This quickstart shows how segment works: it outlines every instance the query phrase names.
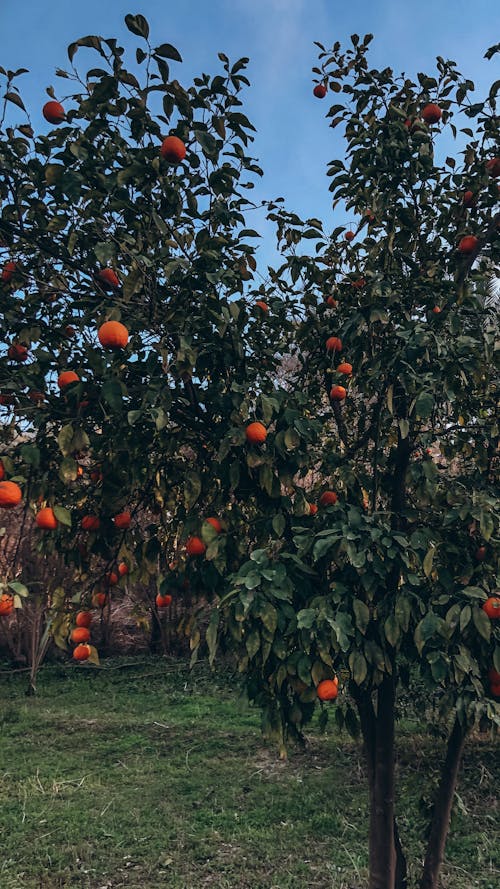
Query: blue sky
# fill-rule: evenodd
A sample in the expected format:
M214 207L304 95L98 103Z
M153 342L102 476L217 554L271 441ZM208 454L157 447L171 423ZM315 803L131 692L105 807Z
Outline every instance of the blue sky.
M45 87L53 83L58 95L64 95L65 82L53 76L55 68L67 66L66 46L76 38L91 33L117 37L127 47L129 35L122 20L127 12L144 14L150 23L152 43L171 42L183 55L184 64L171 66L179 80L188 86L193 76L202 71L213 74L218 68L217 51L224 51L233 61L242 56L250 56L249 75L252 85L245 98L245 111L258 130L253 148L266 174L254 197L259 198L284 196L287 206L304 216L320 216L330 229L335 223L329 200L326 164L341 152L341 145L325 119L329 99L319 101L312 96L312 67L316 62L315 39L328 47L336 40L347 41L352 33L374 33L370 58L374 66L389 66L413 76L418 71L432 72L436 55L455 60L460 70L475 82L479 93L498 76L498 63L483 60L484 51L498 39L500 16L497 0L412 0L357 0L213 0L126 0L84 0L80 4L64 0L0 0L0 32L3 36L0 64L7 68L26 67L31 71L17 81L36 127L46 127L38 111L46 100ZM254 227L261 229L256 220L249 220Z

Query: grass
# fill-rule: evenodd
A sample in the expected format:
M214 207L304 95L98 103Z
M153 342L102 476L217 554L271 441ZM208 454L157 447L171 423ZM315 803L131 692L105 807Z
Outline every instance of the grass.
M322 736L313 724L307 751L292 750L286 763L260 738L259 713L245 702L228 676L210 676L201 668L190 675L186 669L158 659L117 670L117 661L100 671L75 667L47 667L40 673L38 698L25 698L25 678L3 678L0 711L0 889L193 889L200 886L233 889L362 889L366 886L367 844L367 800L361 751L355 742L333 730ZM498 757L491 742L481 736L468 745L443 879L445 889L500 889L497 791L500 779ZM423 809L431 791L425 760L437 761L436 740L410 722L404 724L398 747L402 777L398 803L402 839L414 864L422 854Z

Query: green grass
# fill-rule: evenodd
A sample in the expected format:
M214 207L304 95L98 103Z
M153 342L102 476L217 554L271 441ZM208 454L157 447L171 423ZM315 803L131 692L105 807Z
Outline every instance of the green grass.
M261 740L258 711L248 706L228 676L210 677L201 667L192 673L161 660L137 663L132 669L115 669L117 661L98 671L73 667L47 667L40 673L38 698L25 698L25 678L2 678L0 717L0 889L194 889L201 886L228 889L359 889L366 886L367 842L367 801L361 750L347 735L331 731L322 736L313 725L307 751L291 750L288 762L280 762L274 749ZM500 885L497 801L499 778L498 753L486 738L477 738L468 745L443 880L446 889L498 889ZM423 813L418 804L431 793L424 765L429 754L436 763L436 741L408 722L398 742L403 781L398 802L402 838L414 864L422 854Z

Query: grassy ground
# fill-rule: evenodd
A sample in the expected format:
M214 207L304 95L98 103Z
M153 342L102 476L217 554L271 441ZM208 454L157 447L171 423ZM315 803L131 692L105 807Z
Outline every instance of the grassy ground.
M24 696L25 679L1 677L0 734L0 888L7 889L193 889L200 887L234 889L362 889L366 884L366 795L361 753L355 742L333 730L322 736L313 725L307 752L293 751L285 764L260 739L259 713L247 705L227 677L210 678L201 668L191 674L160 659L117 670L117 661L98 672L87 668L51 667L42 671L36 700ZM497 796L500 775L497 750L486 739L476 739L468 745L443 881L445 889L500 889L500 868ZM415 864L422 852L423 811L419 807L429 794L424 761L430 754L436 762L436 742L408 722L399 740L399 762L404 780L400 788L399 807L402 839Z

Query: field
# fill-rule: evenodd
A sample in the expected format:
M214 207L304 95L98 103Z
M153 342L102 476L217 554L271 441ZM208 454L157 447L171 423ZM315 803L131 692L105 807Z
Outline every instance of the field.
M210 675L203 665L192 671L163 659L136 662L112 661L99 670L51 665L41 672L38 698L25 698L26 677L2 675L0 715L0 886L5 889L194 889L198 887L237 889L362 889L366 886L367 803L361 749L347 735L332 728L323 736L313 723L306 751L291 749L288 762L281 762L260 735L258 711L247 704L231 674ZM500 885L498 798L500 771L498 748L487 736L470 740L458 792L443 879L445 889L498 889ZM405 712L397 749L402 780L398 808L403 841L414 866L422 854L422 823L431 788L424 783L423 758L441 756L440 742Z

